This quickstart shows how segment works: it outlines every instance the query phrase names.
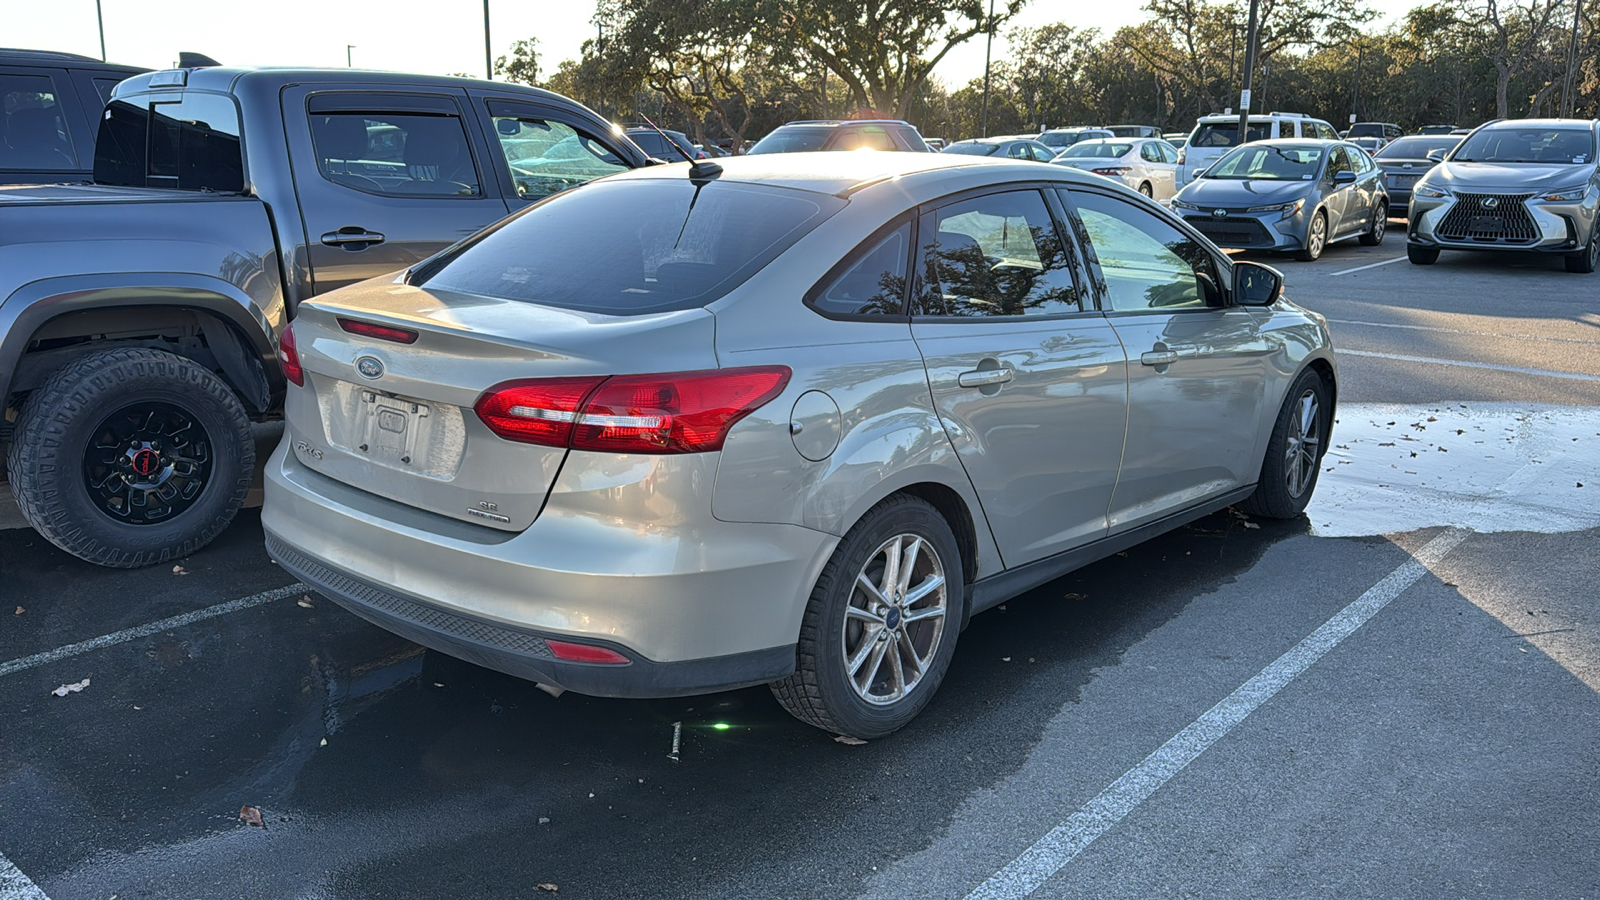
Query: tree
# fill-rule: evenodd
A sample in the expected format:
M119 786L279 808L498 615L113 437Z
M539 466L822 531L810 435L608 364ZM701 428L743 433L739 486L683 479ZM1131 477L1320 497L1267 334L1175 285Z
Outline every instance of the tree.
M510 57L502 56L497 59L494 66L495 74L503 77L506 81L534 86L539 84L539 70L540 60L537 48L538 40L536 36L514 42Z
M927 86L932 71L951 49L1012 19L1026 0L1007 0L990 22L983 0L771 0L761 6L774 46L798 50L843 80L853 105L891 111L898 118L904 118Z

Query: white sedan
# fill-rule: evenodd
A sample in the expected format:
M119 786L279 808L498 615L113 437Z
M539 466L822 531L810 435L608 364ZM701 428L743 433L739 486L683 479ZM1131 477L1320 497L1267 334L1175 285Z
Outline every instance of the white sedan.
M1176 192L1177 150L1163 139L1112 139L1083 140L1067 148L1051 160L1052 164L1078 168L1121 181L1133 189L1160 201L1168 201Z

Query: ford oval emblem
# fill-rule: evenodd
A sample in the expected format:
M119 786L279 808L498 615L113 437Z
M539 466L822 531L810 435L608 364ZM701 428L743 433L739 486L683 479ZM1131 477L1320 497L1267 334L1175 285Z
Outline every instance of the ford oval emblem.
M376 379L382 376L385 368L380 360L371 356L362 356L356 360L355 365L358 373L363 377L369 379Z

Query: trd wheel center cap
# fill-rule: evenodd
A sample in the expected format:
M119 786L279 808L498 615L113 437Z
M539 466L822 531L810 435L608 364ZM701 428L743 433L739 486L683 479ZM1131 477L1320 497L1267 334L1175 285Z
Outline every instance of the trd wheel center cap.
M149 442L139 441L129 446L121 462L124 480L131 486L146 488L157 486L165 481L171 467L160 451Z

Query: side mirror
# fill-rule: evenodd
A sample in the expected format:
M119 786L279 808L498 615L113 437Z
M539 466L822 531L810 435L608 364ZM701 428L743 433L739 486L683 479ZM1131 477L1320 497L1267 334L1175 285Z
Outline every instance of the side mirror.
M1280 297L1284 276L1275 269L1255 262L1239 261L1234 264L1232 297L1235 305L1244 306L1270 306Z
M1201 169L1193 172L1192 178L1197 179L1206 177L1207 169Z
M499 134L505 136L513 136L519 134L522 129L520 120L513 118L498 118L496 121L496 127Z
M1349 171L1341 171L1334 174L1333 182L1335 186L1354 184L1357 179L1356 173Z
M1435 149L1427 152L1425 158L1430 161L1436 163L1442 162L1447 151L1443 149Z

